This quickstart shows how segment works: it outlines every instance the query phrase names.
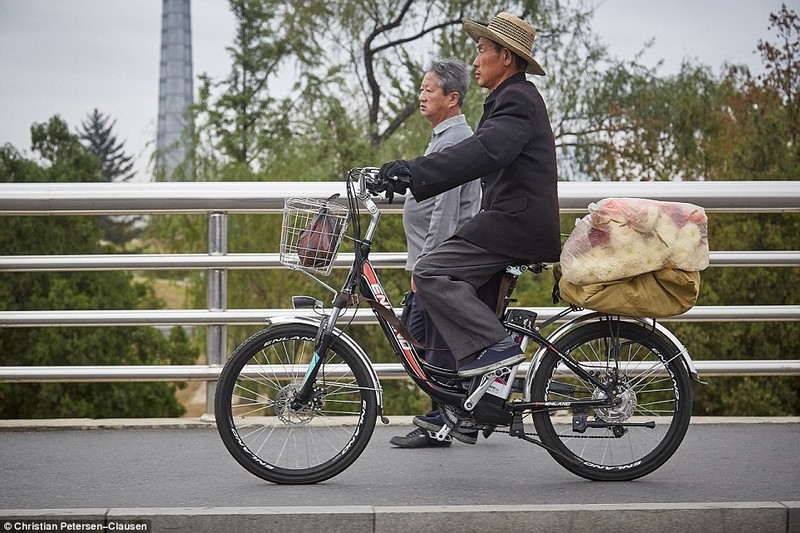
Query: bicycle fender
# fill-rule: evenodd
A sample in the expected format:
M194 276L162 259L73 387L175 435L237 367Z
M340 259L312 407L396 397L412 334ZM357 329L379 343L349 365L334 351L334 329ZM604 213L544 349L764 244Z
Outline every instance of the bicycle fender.
M368 370L370 378L372 382L372 387L375 391L379 414L383 412L382 391L378 376L371 361L364 350L348 335L337 328L333 328L336 336L354 351L354 352L364 364ZM310 325L315 327L319 327L319 320L315 318L285 315L267 318L267 329L278 325L295 324Z
M620 320L628 322L642 324L648 327L655 325L655 331L667 341L674 346L687 369L693 381L705 384L700 378L688 350L678 338L668 329L660 323L651 318L646 318L619 316ZM590 312L577 317L569 321L558 328L547 338L552 344L568 333L586 322L593 321L606 314L598 312ZM525 401L530 401L530 392L533 378L538 369L540 363L547 351L546 346L540 346L534 354L530 365L525 376L525 384L524 393Z

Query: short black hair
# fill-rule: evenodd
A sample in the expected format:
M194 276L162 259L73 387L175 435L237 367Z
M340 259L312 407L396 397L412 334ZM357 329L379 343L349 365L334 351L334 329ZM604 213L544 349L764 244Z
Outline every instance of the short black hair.
M508 49L510 53L514 56L515 60L515 66L518 71L526 71L528 66L528 62L523 58L515 52L509 48L498 43L490 40L494 45L498 53L504 48Z

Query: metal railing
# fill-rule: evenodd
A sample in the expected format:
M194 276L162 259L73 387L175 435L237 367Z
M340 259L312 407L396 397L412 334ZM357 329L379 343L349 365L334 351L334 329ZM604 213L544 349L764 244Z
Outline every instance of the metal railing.
M50 382L138 382L216 381L221 371L221 366L199 365L96 365L94 366L12 366L2 367L3 381L23 383ZM752 360L748 361L695 361L695 365L701 377L740 376L763 376L800 375L800 360ZM404 379L409 377L400 363L375 363L374 366L381 379ZM260 373L266 372L276 378L289 378L297 375L296 370L290 371L279 365L267 365L267 370L259 366ZM529 363L522 363L518 370L518 375L523 375L528 371Z
M227 309L227 271L231 269L272 269L281 267L276 253L227 254L227 215L231 213L278 213L282 208L284 198L296 195L323 199L346 191L340 182L216 182L170 183L62 183L0 184L0 215L79 215L200 213L209 215L208 254L142 254L35 256L0 256L0 272L103 270L208 269L208 309L180 310L0 311L0 327L191 325L207 327L208 365L44 367L0 367L0 381L15 382L67 381L215 381L226 356L226 326L264 323L265 318L290 312L285 309ZM586 205L606 197L636 197L696 203L710 212L747 213L800 212L800 182L560 182L559 199L562 213L586 213ZM800 305L762 305L758 306L699 306L670 321L800 321ZM800 375L800 360L696 361L702 375ZM800 250L779 251L711 251L711 267L800 267ZM378 268L404 268L405 253L373 253L372 258ZM378 375L384 378L405 377L400 364L377 364ZM377 322L369 310L356 311L353 324L373 324ZM394 203L381 205L385 213L401 213L404 198L398 197ZM530 307L544 319L553 316L558 309L550 307ZM347 268L352 262L352 254L341 254L334 267ZM207 388L207 410L213 410L213 383ZM311 311L290 311L295 316L311 315Z
M344 184L337 182L167 182L159 183L0 183L0 215L108 214L135 213L251 213L280 212L284 198L295 196L325 199L336 193L345 194ZM780 212L800 210L797 181L715 181L711 182L559 182L559 200L561 213L584 213L588 204L607 197L634 197L695 203L709 212ZM395 203L382 206L383 212L401 212L404 198L396 196Z

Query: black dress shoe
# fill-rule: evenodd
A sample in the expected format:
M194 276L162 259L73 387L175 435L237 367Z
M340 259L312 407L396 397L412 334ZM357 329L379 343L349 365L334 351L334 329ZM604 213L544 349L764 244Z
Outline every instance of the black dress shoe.
M447 447L451 445L453 439L448 435L444 441L438 441L432 433L421 428L417 428L409 433L405 436L396 436L390 439L390 443L398 447L405 448L418 448L441 447Z

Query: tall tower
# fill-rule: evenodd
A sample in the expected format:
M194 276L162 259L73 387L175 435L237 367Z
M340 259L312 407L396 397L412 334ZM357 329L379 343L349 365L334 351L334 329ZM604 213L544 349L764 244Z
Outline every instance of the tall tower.
M181 139L187 124L187 107L193 102L193 81L190 0L163 0L160 63L159 103L157 137L157 148L160 154L159 165L164 171L164 176L169 179L177 165L183 161L186 151Z

